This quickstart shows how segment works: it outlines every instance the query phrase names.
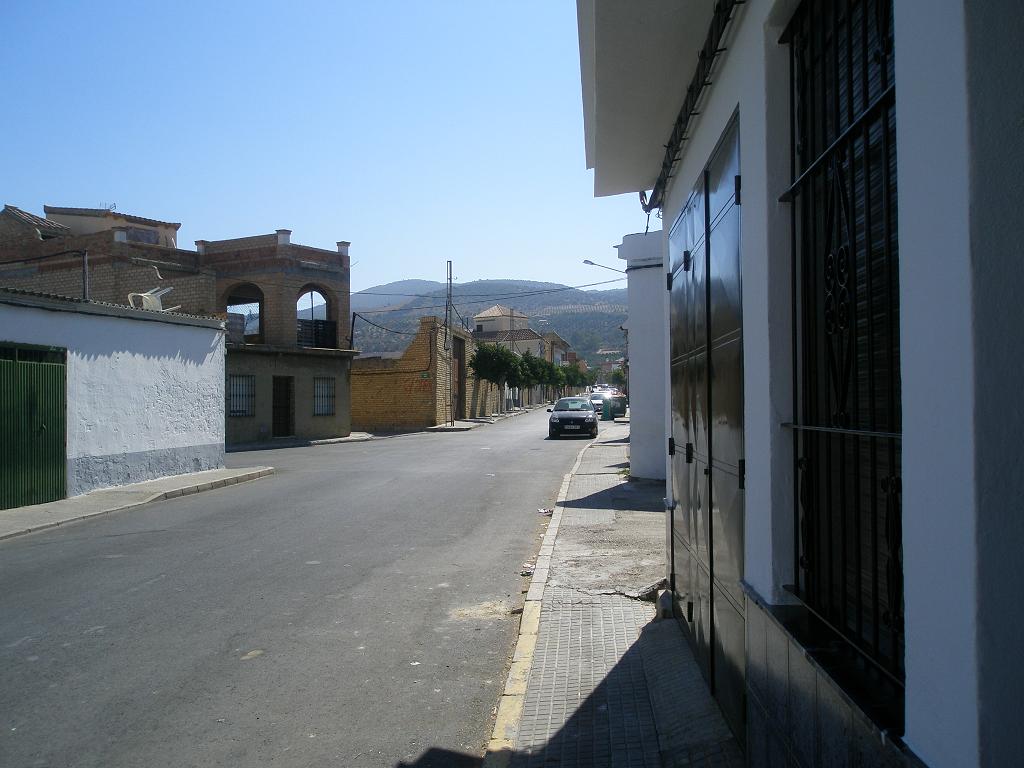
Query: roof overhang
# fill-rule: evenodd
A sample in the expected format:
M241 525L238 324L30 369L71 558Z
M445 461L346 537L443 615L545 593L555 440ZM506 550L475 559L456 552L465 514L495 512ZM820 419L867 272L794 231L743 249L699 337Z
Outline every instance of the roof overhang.
M672 127L684 100L714 9L714 0L577 0L577 9L587 168L594 170L594 195L605 196L651 189L656 182Z

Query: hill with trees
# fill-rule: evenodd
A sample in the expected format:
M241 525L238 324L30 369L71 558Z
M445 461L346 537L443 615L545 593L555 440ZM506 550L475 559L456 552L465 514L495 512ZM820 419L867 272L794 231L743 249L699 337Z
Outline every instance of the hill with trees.
M626 321L626 289L588 290L556 283L504 279L500 280L482 280L453 286L453 322L471 330L474 315L496 304L512 308L529 318L531 328L540 333L555 331L592 367L608 357L596 353L601 349L624 350L624 336L619 327ZM444 317L446 289L443 284L430 281L405 280L369 288L351 295L352 310L361 316L356 320L354 347L366 354L403 351L417 329L419 317L429 315Z

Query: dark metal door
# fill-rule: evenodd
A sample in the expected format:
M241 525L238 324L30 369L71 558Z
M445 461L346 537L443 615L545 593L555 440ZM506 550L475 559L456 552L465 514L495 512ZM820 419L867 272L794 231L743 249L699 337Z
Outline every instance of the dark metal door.
M0 349L0 510L57 500L66 497L66 349L2 345Z
M289 437L294 435L294 377L273 376L272 405L273 409L272 426L272 437Z
M739 221L739 164L738 125L734 122L727 130L669 235L673 274L671 301L671 348L672 426L677 449L673 465L674 496L678 504L673 515L672 550L674 591L679 616L694 647L697 660L733 730L743 739L745 712L744 687L744 600L740 587L743 571L744 506L743 501L743 381Z

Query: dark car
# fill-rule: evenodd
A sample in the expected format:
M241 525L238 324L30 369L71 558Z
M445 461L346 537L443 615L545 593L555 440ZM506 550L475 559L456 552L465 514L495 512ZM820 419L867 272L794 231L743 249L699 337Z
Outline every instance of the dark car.
M587 397L568 397L557 400L553 408L547 409L550 413L548 433L551 438L567 434L585 434L595 438L598 433L597 415Z

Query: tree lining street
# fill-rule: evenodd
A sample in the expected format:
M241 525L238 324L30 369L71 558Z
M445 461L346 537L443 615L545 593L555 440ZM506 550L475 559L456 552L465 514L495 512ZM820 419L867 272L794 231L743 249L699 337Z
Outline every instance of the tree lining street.
M543 409L464 433L418 433L360 443L229 454L229 466L275 465L270 477L0 542L0 765L89 766L279 765L385 766L414 761L431 746L478 755L486 740L519 620L511 611L522 604L522 563L535 555L543 528L537 509L550 506L584 441L547 441Z

